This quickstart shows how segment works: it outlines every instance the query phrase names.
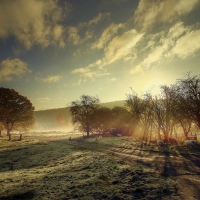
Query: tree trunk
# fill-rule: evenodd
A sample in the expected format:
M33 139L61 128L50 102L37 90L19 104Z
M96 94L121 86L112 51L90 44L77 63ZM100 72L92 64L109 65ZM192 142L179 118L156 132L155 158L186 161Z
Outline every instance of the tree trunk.
M152 139L152 127L151 125L149 132L149 141L153 140Z
M175 126L174 128L174 136L177 140L178 136L177 133Z
M89 135L90 129L88 125L86 127L87 136L89 139Z
M158 130L158 139L161 140L160 129L159 127Z
M188 140L188 136L189 132L185 131L184 130L184 135L186 140Z
M87 129L87 136L89 139L89 131Z
M148 134L147 130L148 130L146 126L144 127L143 136L143 141L147 142L148 140Z
M188 138L189 130L188 132L186 128L183 128L183 132L186 140L188 140Z
M21 142L22 138L22 134L20 134L20 137L19 139Z
M169 132L169 137L172 138L172 131Z
M9 139L7 140L11 141L11 134L7 135L9 136Z
M164 139L168 144L169 142L169 135L168 131L165 130L163 131L164 135Z
M2 130L0 130L0 136L2 136Z
M10 134L10 131L12 130L8 129L7 130L7 136L11 135Z

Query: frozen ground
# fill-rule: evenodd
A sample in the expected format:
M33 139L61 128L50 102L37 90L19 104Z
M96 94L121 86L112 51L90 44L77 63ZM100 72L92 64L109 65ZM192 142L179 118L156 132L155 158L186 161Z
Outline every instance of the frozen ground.
M0 137L0 183L1 187L0 194L0 199L103 199L169 199L200 199L199 164L198 155L188 153L182 155L181 152L174 148L168 150L155 147L141 147L136 144L133 139L126 137L105 138L97 141L93 138L89 139L76 139L74 135L71 135L73 141L68 141L69 133L56 133L49 134L41 133L24 135L22 141L17 141L17 136L13 137L13 141L8 142L6 137Z

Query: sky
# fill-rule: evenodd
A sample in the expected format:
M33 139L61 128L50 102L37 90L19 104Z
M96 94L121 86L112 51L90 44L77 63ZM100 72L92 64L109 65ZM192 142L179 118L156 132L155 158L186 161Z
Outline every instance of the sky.
M84 94L98 97L101 103L126 99L126 95L134 91L141 95L148 91L154 95L159 92L159 86L174 84L177 79L182 78L188 71L195 75L200 75L200 0L47 0L0 0L0 87L11 88L30 99L36 110L68 107L72 101L77 100Z

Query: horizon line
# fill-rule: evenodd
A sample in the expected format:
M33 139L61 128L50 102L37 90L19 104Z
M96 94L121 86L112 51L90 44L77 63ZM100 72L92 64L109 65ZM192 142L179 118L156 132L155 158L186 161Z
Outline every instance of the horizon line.
M65 107L61 107L47 108L43 108L35 110L33 111L40 111L51 110L56 109L67 108L71 106L67 106ZM121 101L126 101L124 100L115 100L117 101L103 102L99 104L109 103Z

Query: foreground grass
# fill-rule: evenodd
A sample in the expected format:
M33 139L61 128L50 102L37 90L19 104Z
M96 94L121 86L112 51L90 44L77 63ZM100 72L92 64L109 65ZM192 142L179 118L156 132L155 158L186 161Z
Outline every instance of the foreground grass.
M59 140L61 141L46 142L32 141L32 144L22 141L18 141L20 145L11 148L2 148L0 151L0 183L1 187L0 194L0 199L88 199L165 199L178 199L176 186L172 178L161 176L149 167L140 163L117 157L110 153L101 152L96 150L77 145L78 141ZM127 141L127 138L119 138L111 140L110 138L106 138L97 142L102 143L105 150L109 150L111 145L123 145L123 139ZM90 145L96 145L94 138L87 140L78 142Z

